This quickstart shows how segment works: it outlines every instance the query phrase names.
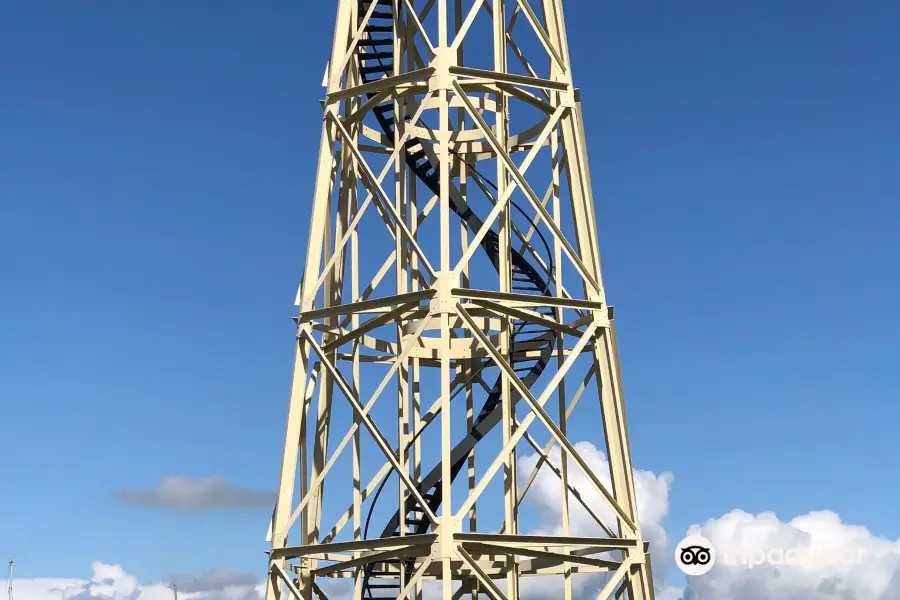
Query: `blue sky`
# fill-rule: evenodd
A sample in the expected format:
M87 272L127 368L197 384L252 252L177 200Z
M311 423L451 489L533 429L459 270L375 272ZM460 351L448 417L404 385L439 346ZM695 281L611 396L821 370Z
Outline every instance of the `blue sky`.
M265 490L276 485L292 357L293 299L302 268L319 131L321 78L332 34L334 4L225 2L209 3L15 3L0 9L0 263L2 271L0 338L0 551L17 556L20 576L80 577L91 560L117 561L147 580L226 564L254 572L264 569L264 533L270 509L187 514L120 505L114 497L119 488L150 486L166 475L221 476L242 487ZM616 308L635 466L675 474L666 529L678 539L689 526L740 508L753 513L772 509L784 518L825 508L892 540L900 536L900 520L887 498L900 494L897 398L900 198L900 5L889 2L806 1L602 3L573 0L566 2L575 79L582 89L608 295Z

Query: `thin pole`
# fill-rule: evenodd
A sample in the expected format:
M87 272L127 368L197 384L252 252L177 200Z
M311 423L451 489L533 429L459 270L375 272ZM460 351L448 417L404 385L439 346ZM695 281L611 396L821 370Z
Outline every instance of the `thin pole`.
M13 569L14 559L10 558L8 564L8 600L14 600L13 585Z

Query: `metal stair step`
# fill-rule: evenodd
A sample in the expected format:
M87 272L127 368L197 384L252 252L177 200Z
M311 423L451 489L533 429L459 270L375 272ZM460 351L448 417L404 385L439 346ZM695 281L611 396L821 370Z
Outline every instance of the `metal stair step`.
M371 39L359 40L358 45L371 47L382 46L388 45L393 46L393 38L381 38L379 39Z
M382 52L375 52L361 53L359 56L360 60L364 61L373 60L389 59L393 59L394 52L380 51Z
M385 75L389 75L393 73L393 67L385 65L376 65L372 66L360 67L360 73L364 75L368 75L376 73L380 73Z

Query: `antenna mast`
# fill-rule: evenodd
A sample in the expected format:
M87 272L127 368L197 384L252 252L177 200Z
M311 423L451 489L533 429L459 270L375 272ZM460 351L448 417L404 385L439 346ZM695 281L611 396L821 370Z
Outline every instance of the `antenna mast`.
M8 600L14 600L13 585L13 580L12 575L14 560L10 557L8 564Z

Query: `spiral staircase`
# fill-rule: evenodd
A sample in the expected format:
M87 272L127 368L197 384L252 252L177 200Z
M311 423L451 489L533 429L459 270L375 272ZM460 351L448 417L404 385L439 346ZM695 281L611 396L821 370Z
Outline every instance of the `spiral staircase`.
M394 18L392 2L380 0L365 27L356 51L359 71L363 84L394 75ZM545 326L514 319L508 359L513 369L526 386L531 387L543 373L553 352L556 336L553 330ZM501 419L502 375L496 381L471 429L463 440L456 445L451 454L451 479L458 475L475 446ZM363 578L363 597L369 600L394 600L402 590L398 576L400 560L366 568ZM512 291L519 294L551 296L550 284L522 254L511 249ZM405 145L407 166L422 183L435 194L439 194L440 176L438 168L431 162L420 139L409 139ZM421 482L419 491L433 513L437 513L441 503L442 469L439 463ZM405 535L428 533L430 523L416 500L410 496L405 505ZM383 134L392 141L395 135L394 101L389 99L373 108L372 112ZM499 236L490 229L480 244L495 269L499 269ZM479 230L481 222L467 203L456 202L451 196L450 209L475 230ZM399 510L385 527L380 537L401 536ZM360 20L368 13L373 0L359 0ZM545 306L534 310L543 316L553 320L555 310ZM548 255L549 271L553 272L552 263ZM519 400L519 395L513 390L513 400ZM369 515L377 499L377 495L373 500ZM369 100L377 94L370 93Z

